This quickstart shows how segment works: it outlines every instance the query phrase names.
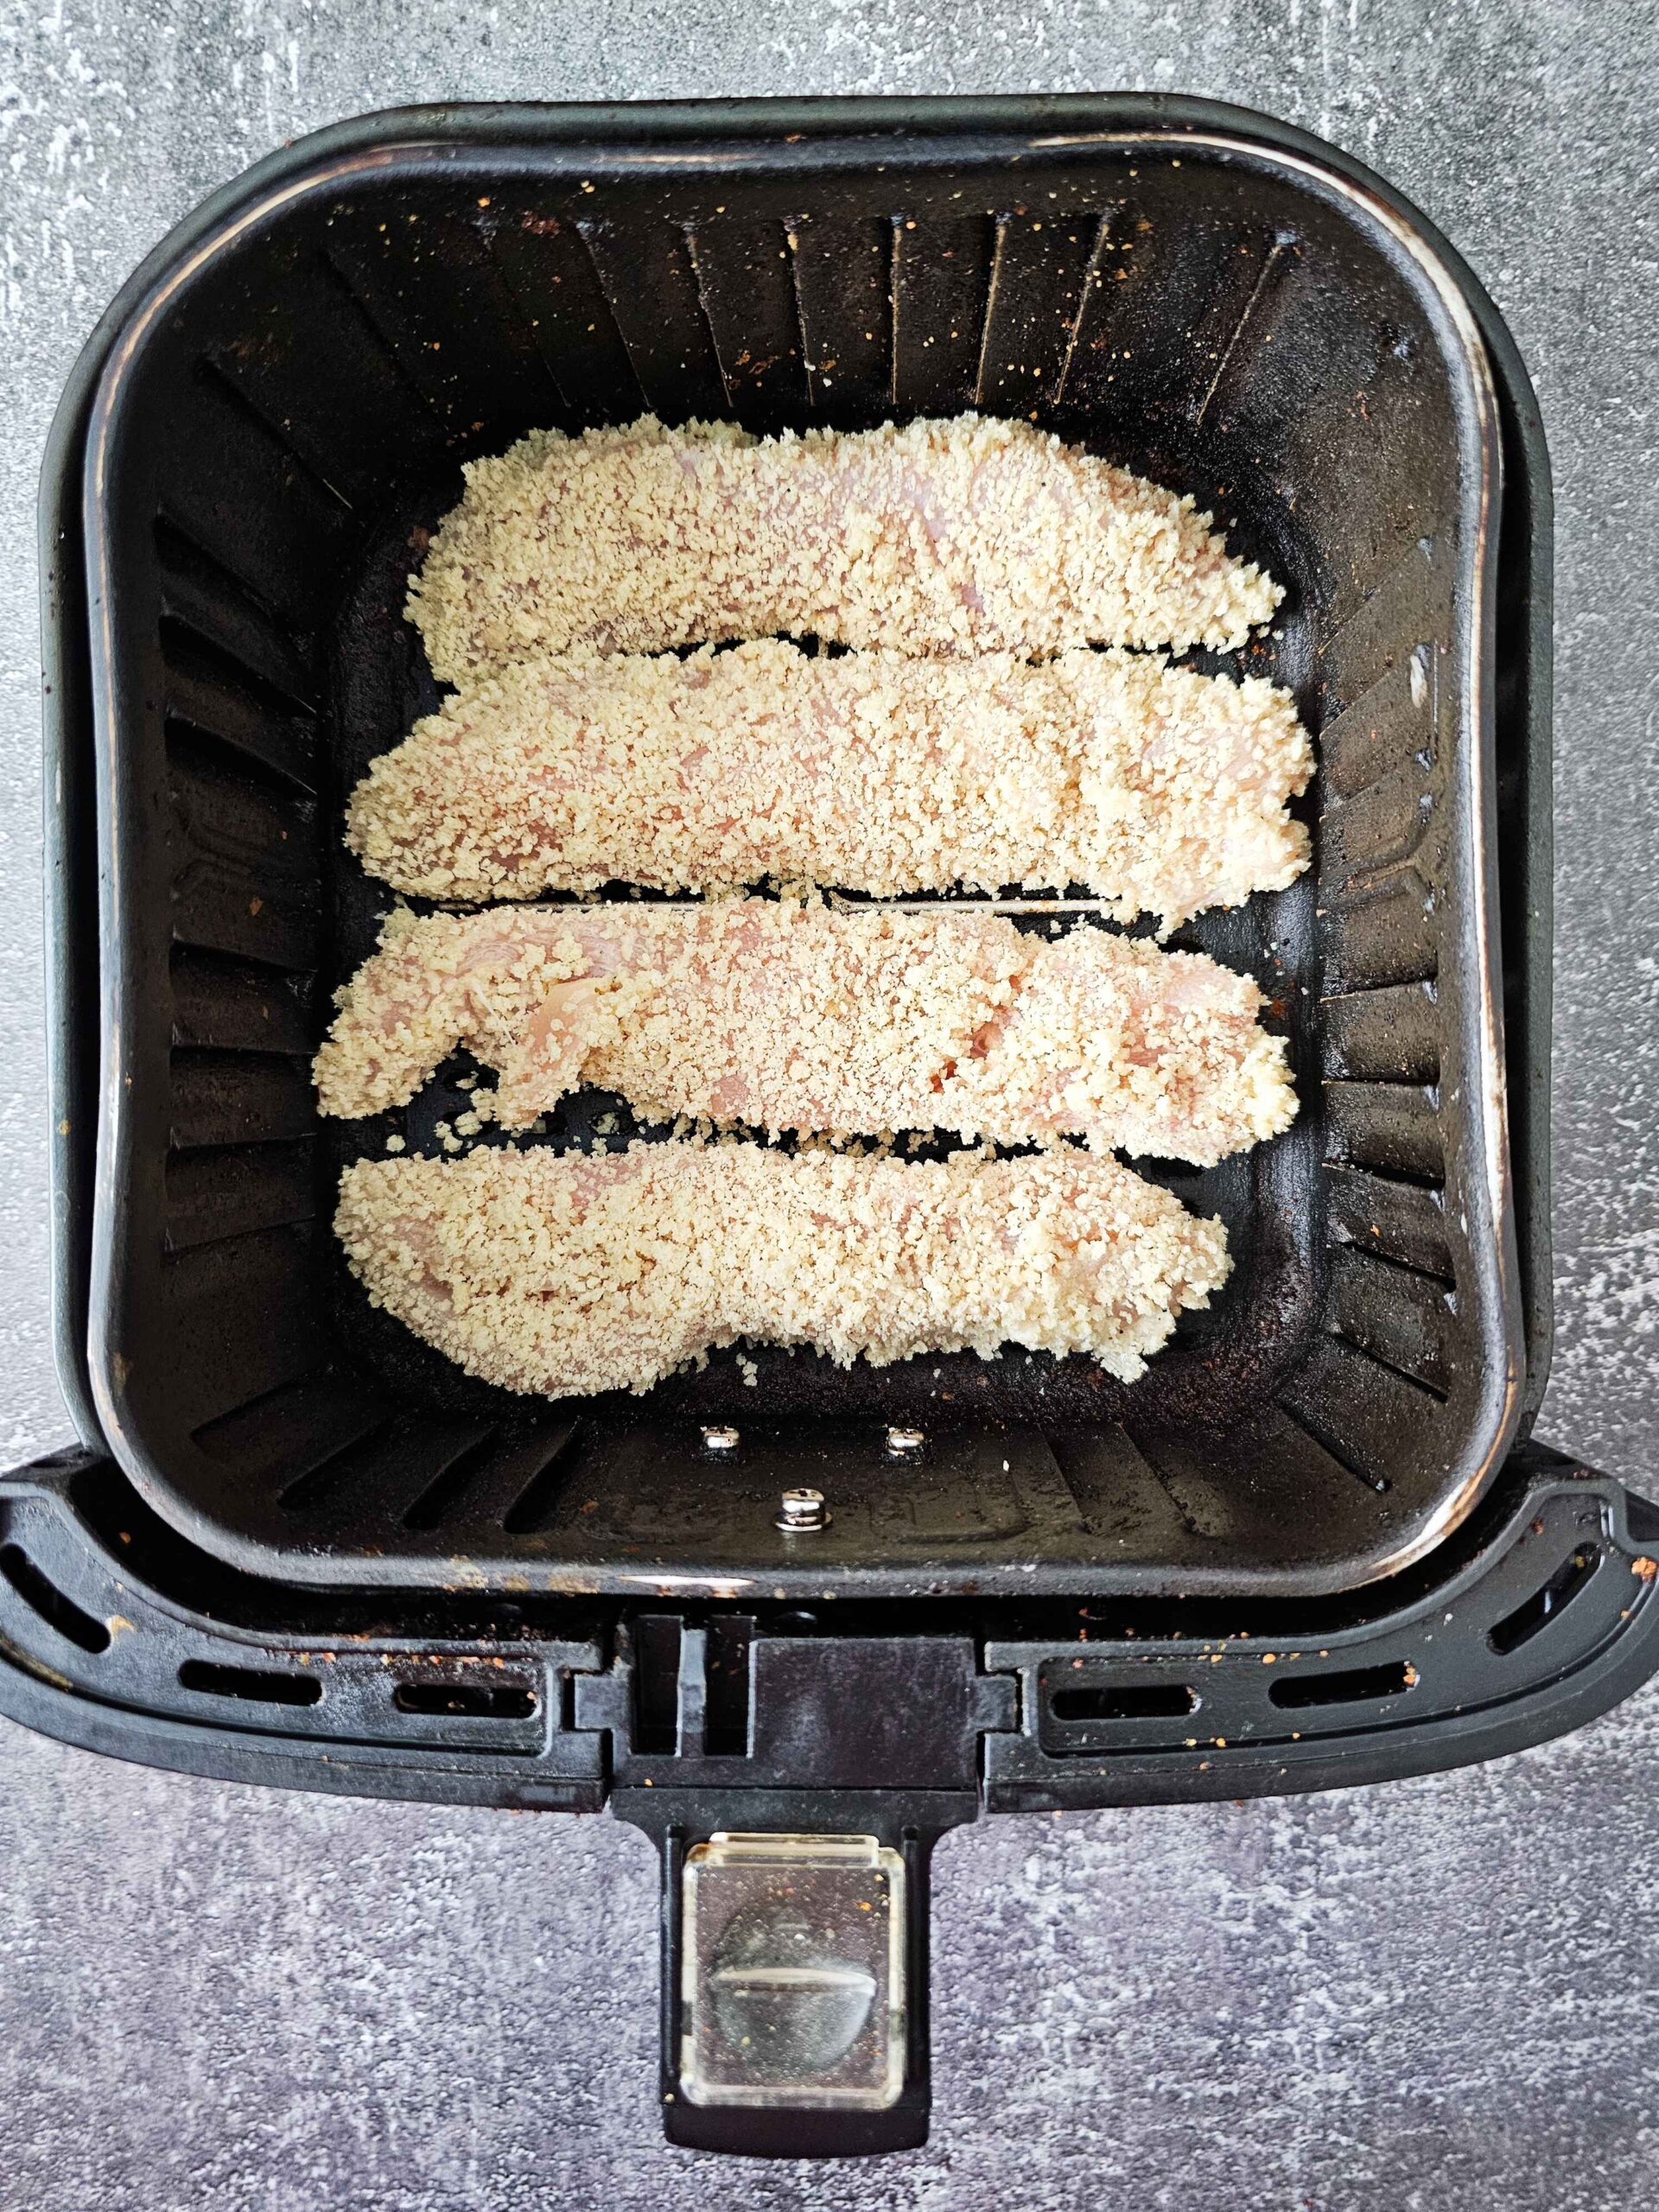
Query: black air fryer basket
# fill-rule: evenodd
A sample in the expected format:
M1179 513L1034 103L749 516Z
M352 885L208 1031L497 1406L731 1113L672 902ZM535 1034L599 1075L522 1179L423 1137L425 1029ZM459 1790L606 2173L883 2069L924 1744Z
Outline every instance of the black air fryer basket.
M934 1838L975 1814L1313 1789L1445 1766L1541 1738L1606 1707L1656 1665L1652 1508L1527 1438L1548 1370L1548 482L1535 402L1508 333L1445 242L1374 177L1319 143L1236 110L1143 97L415 111L320 133L229 187L162 245L114 304L79 365L54 431L44 492L54 953L57 1345L82 1447L0 1483L0 1706L55 1735L164 1765L346 1792L620 1813L658 1838L664 1864L664 2111L677 2140L735 2149L847 2152L919 2141L927 2125L925 1878ZM871 1370L757 1351L635 1397L533 1405L467 1379L361 1299L327 1227L340 1166L398 1134L420 1151L466 1100L453 1062L405 1113L344 1128L318 1121L308 1071L334 986L365 954L388 899L340 848L341 796L437 697L402 597L465 460L539 425L723 416L756 429L862 424L971 408L1024 416L1197 498L1290 589L1271 634L1224 662L1292 685L1319 747L1311 874L1180 934L1260 979L1291 1045L1303 1110L1286 1137L1170 1187L1228 1223L1235 1276L1129 1388L1080 1358L950 1357ZM605 1100L577 1097L545 1141L591 1147ZM823 1491L827 1527L780 1529L782 1491Z

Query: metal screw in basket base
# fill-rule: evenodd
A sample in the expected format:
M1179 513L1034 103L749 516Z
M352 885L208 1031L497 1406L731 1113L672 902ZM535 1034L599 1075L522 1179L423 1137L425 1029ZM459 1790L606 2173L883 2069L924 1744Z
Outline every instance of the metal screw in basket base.
M922 1452L925 1441L925 1432L920 1429L899 1427L889 1427L887 1432L886 1446L887 1457L893 1459L908 1459L916 1458Z
M704 1452L711 1456L728 1457L735 1452L740 1442L740 1431L734 1426L704 1426L700 1432Z
M830 1518L823 1492L809 1487L785 1491L780 1497L780 1510L774 1524L787 1534L821 1530L828 1525Z

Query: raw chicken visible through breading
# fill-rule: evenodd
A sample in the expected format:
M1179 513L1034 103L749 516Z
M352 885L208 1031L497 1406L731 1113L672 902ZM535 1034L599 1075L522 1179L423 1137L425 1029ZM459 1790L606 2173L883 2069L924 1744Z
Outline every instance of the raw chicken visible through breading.
M962 663L907 661L887 652L815 658L772 639L695 656L533 662L456 696L372 766L347 810L347 841L370 870L408 893L474 901L593 889L614 878L661 889L721 890L773 878L885 895L970 887L1089 886L1126 920L1146 911L1173 927L1194 912L1287 886L1307 863L1308 836L1285 804L1308 782L1312 752L1289 696L1257 678L1237 683L1171 668L1159 657L1077 652L1035 666L1001 654Z
M611 1158L480 1151L455 1161L364 1161L346 1171L335 1229L370 1297L473 1374L514 1390L559 1395L624 1388L642 1391L700 1351L741 1339L817 1346L842 1366L861 1355L881 1364L919 1352L971 1350L988 1358L1006 1342L1057 1353L1084 1352L1127 1381L1166 1339L1181 1309L1205 1306L1230 1268L1221 1223L1192 1218L1168 1195L1109 1160L1072 1154L995 1160L969 1154L925 1165L829 1154L786 1155L753 1145L640 1144Z
M1085 925L1057 940L1020 931L1004 918L957 909L910 914L745 900L695 908L616 906L392 918L381 946L347 988L315 1070L324 1111L359 1116L404 1103L461 1041L499 1074L499 1091L474 1102L509 1126L526 1124L582 1082L621 1093L645 1118L708 1117L783 1132L877 1134L938 1127L1000 1144L1082 1135L1092 1144L1206 1164L1287 1128L1296 1110L1283 1044L1258 1027L1259 989L1202 954L1173 953Z
M532 434L503 454L468 464L465 496L438 531L409 602L437 677L461 684L533 655L578 649L634 652L779 632L916 653L1046 652L1084 644L1236 647L1274 611L1281 592L1260 569L1233 559L1192 503L1020 423L970 415L851 434L817 430L757 441L732 425L694 423L673 432L649 416L625 429Z

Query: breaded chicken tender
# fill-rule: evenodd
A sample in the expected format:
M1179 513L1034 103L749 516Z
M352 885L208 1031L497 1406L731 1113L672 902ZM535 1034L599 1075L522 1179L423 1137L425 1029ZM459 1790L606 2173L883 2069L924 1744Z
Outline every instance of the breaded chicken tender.
M1235 648L1274 613L1282 593L1259 569L1236 561L1194 504L1020 422L969 415L855 433L818 430L757 439L730 424L692 423L676 431L647 416L624 429L535 432L502 454L468 464L465 496L436 532L408 603L438 677L460 685L534 655L581 651L639 652L778 632L916 654L1045 653L1082 645Z
M1282 889L1307 865L1308 833L1286 810L1312 774L1312 751L1289 695L1257 678L1239 683L1171 668L1160 657L1077 651L1035 665L1003 653L958 663L906 660L887 652L816 658L777 639L690 656L531 662L466 688L374 764L349 803L346 838L369 870L406 893L478 902L596 888L612 879L666 890L721 892L772 878L887 897L952 888L1088 887L1122 920L1152 912L1169 929L1204 907L1236 906L1258 889Z
M741 1339L818 1348L843 1367L861 1356L880 1365L922 1352L970 1350L989 1358L1007 1342L1056 1353L1087 1353L1114 1376L1133 1381L1185 1307L1205 1306L1230 1268L1221 1223L1199 1219L1112 1160L1074 1153L996 1160L970 1152L934 1164L668 1141L603 1158L479 1150L457 1161L411 1159L359 1162L344 1173L335 1230L371 1298L474 1375L515 1391L555 1395L648 1388L699 1352Z
M1020 931L1007 918L954 907L911 914L753 900L688 907L544 907L391 918L381 945L347 988L315 1071L324 1111L358 1117L404 1103L461 1042L498 1073L499 1089L475 1097L474 1109L522 1128L584 1082L621 1094L644 1119L735 1121L779 1134L872 1134L940 1128L1001 1145L1084 1137L1093 1146L1209 1164L1287 1128L1297 1110L1283 1042L1260 1029L1258 987L1200 953L1173 953L1086 925L1056 940Z

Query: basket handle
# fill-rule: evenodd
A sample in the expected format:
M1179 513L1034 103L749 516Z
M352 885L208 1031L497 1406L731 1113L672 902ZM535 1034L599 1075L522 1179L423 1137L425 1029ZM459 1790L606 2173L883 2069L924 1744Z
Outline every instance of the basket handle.
M979 1814L979 1748L984 1731L1014 1725L1016 1684L982 1675L971 1638L766 1634L723 1654L703 1627L641 1616L625 1630L610 1675L577 1686L579 1724L610 1731L613 1813L653 1836L662 1863L661 2099L667 2136L687 2147L789 2157L856 2155L916 2146L925 2140L929 2115L928 1864L938 1837Z
M662 1859L661 2105L667 2139L684 2147L733 2154L798 2158L868 2155L917 2147L927 2139L930 2105L928 2012L928 1866L939 1827L918 1828L915 1806L868 1796L825 1805L817 1793L656 1792L616 1792L613 1811L652 1833Z

